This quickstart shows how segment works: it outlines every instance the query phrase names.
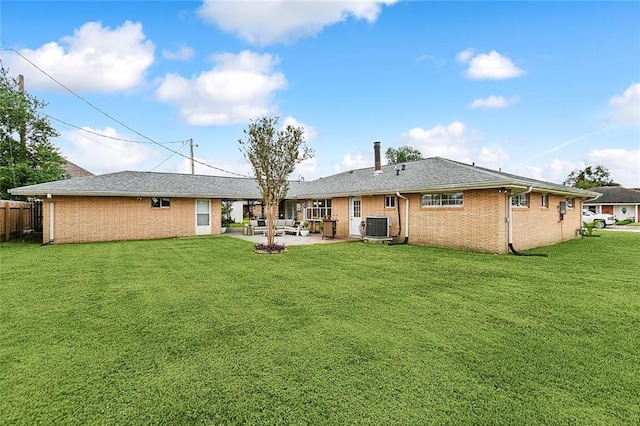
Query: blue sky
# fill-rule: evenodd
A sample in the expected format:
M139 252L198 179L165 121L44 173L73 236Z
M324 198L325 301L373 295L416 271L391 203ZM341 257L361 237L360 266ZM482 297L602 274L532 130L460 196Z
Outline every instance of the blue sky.
M251 118L278 115L281 122L305 127L308 145L315 150L315 157L299 166L291 177L310 179L373 164L373 141L380 141L383 149L411 144L426 157L438 156L559 183L573 170L599 164L608 168L616 182L629 187L640 187L640 2L575 2L283 1L240 1L46 2L3 0L0 4L0 59L11 75L24 74L26 90L48 103L44 111L61 135L54 141L67 159L97 174L126 170L190 172L190 160L167 149L189 156L188 138L195 142L196 173L226 175L225 171L249 176L252 171L237 146ZM48 77L46 73L73 92L68 91Z

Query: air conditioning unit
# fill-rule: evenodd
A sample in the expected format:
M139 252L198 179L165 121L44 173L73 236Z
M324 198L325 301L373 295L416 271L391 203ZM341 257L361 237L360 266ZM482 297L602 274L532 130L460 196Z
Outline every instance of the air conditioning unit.
M371 238L389 238L389 229L391 225L391 218L384 216L377 216L373 217L366 217L365 223L366 225L365 232L365 236Z

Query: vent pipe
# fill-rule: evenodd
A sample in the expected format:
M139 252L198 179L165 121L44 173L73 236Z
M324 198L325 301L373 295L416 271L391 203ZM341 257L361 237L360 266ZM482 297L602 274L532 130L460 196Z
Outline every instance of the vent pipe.
M377 140L375 143L374 141L374 151L375 169L374 173L380 173L382 172L381 167L380 144L379 140L378 142Z

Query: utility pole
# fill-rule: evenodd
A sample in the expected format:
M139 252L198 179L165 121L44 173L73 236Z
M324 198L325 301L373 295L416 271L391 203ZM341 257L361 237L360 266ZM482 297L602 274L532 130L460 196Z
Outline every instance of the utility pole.
M26 147L26 136L25 123L22 123L19 131L20 141L23 147ZM21 73L18 76L18 90L20 95L24 97L24 77Z
M190 157L191 169L191 173L192 175L195 174L194 163L194 157L193 146L194 148L193 139L191 138L189 139L190 149Z

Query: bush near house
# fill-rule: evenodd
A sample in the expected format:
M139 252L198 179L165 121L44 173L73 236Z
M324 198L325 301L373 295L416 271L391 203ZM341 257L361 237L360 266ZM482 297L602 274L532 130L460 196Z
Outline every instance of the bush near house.
M251 243L228 237L193 238L53 246L12 243L0 245L1 266L0 355L0 424L410 424L640 424L638 358L640 291L637 281L637 250L640 234L603 232L601 238L586 238L544 248L547 258L484 254L414 246L343 243L291 247L286 256L261 256L248 249Z

